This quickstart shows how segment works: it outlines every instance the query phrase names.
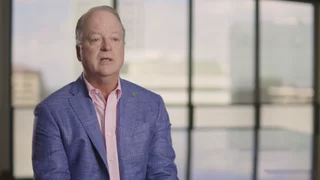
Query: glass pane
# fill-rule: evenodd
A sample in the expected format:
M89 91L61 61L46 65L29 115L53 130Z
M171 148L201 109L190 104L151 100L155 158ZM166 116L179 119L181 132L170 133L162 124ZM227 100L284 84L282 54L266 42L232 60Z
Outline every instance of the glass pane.
M187 107L185 106L179 107L181 106L173 106L167 105L167 110L169 114L172 125L172 140L174 149L176 153L176 162L178 170L178 175L179 179L184 180L185 180L186 169L185 169L187 161L186 156L187 158L187 131L186 131L188 119L188 114Z
M146 1L140 0L133 1L131 0L118 0L118 8L126 30L126 44L125 67L121 74L122 77L137 83L142 86L158 93L163 97L166 103L183 104L187 104L187 57L187 0Z
M56 0L28 1L14 0L13 3L12 61L13 67L12 81L13 85L12 94L12 98L14 110L14 150L13 154L14 158L14 174L15 178L30 178L33 176L31 160L31 146L33 118L33 112L34 106L48 95L65 85L73 81L79 76L82 69L80 64L76 58L74 32L76 22L81 14L93 6L104 4L110 5L113 0L78 0L74 1Z
M34 116L33 115L33 109L34 108L31 107L27 108L15 108L14 111L14 121L15 121L13 129L14 135L14 150L13 154L14 172L15 178L29 178L33 177L32 163L31 159L32 149L32 136Z
M224 179L251 180L252 175L253 155L252 149L253 139L253 106L236 106L234 107L197 107L195 111L195 117L196 127L193 132L192 157L192 180Z
M181 107L177 106L173 106L167 105L167 110L169 114L172 125L172 138L173 146L175 150L176 154L176 162L178 170L178 175L179 179L184 180L185 180L186 169L185 169L187 161L186 156L187 158L187 131L186 131L188 119L188 113L186 105Z
M232 179L251 180L252 172L252 136L253 138L252 128L242 129L243 128L235 129L221 129L219 130L215 129L207 131L195 130L193 137L193 148L192 179L195 180L222 179Z
M283 180L283 179L302 180L310 179L311 172L312 132L312 106L310 105L282 106L270 105L265 105L262 107L261 118L262 116L261 122L262 128L260 134L259 172L259 179L262 180L266 179Z
M254 1L250 0L217 0L213 1L203 0L194 1L194 36L193 40L194 48L194 54L193 58L194 62L194 69L193 84L194 88L193 101L196 104L213 104L247 103L253 101L253 78L254 32Z
M214 106L210 107L196 107L195 110L195 122L194 124L196 128L226 128L237 127L235 128L244 127L253 127L254 121L253 122L254 114L254 110L252 106L248 106L242 105L241 106L237 106L215 107Z
M307 3L291 2L273 1L265 0L261 2L261 58L261 98L263 102L295 103L306 102L311 102L313 97L312 82L312 75L313 69L312 65L313 59L313 5Z
M187 161L186 159L187 155L187 131L185 130L177 129L173 128L172 131L172 139L173 147L176 153L176 158L175 162L177 166L178 172L178 178L181 180L185 180L186 169L185 169Z
M188 110L186 106L176 106L166 105L167 109L170 119L171 123L173 128L187 128L188 120Z

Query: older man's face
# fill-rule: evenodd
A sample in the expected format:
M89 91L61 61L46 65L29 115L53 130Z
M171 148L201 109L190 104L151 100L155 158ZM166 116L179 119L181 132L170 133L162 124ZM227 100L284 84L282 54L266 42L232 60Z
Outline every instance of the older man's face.
M100 10L90 13L84 23L82 40L80 46L77 47L77 54L78 58L82 63L86 74L90 76L97 77L118 76L124 61L124 43L122 27L118 19L112 13L105 11Z

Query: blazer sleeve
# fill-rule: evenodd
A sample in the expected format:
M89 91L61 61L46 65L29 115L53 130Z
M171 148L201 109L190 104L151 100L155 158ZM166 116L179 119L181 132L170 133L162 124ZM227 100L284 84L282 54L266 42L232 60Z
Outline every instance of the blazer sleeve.
M177 168L175 162L174 164L175 158L175 152L172 145L171 132L171 125L167 111L164 104L163 100L159 95L158 108L159 108L154 131L152 137L150 148L148 164L147 173L147 180L178 180L177 173Z
M32 143L32 162L34 174L34 180L71 180L68 164L67 157L64 148L58 124L46 105L39 105L35 108L34 113L35 118L34 121L34 125Z

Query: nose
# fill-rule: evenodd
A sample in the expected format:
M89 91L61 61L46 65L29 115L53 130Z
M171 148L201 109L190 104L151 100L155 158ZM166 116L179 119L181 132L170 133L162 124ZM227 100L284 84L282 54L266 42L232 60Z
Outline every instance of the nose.
M105 39L102 44L101 46L101 50L104 51L108 51L112 50L111 42L106 39Z

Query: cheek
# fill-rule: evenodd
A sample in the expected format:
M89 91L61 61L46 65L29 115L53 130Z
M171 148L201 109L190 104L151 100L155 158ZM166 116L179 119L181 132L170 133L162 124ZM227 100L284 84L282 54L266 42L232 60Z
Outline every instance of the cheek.
M97 52L93 50L85 50L84 52L83 50L82 57L82 63L86 68L93 69L97 66L96 64L97 60L96 62L97 56Z
M94 49L92 49L88 48L83 51L83 56L85 60L90 61L95 60L97 58L98 54L99 51L98 51Z
M123 60L124 56L124 47L122 46L123 47L119 47L117 52L119 53L117 53L119 57L120 58Z

